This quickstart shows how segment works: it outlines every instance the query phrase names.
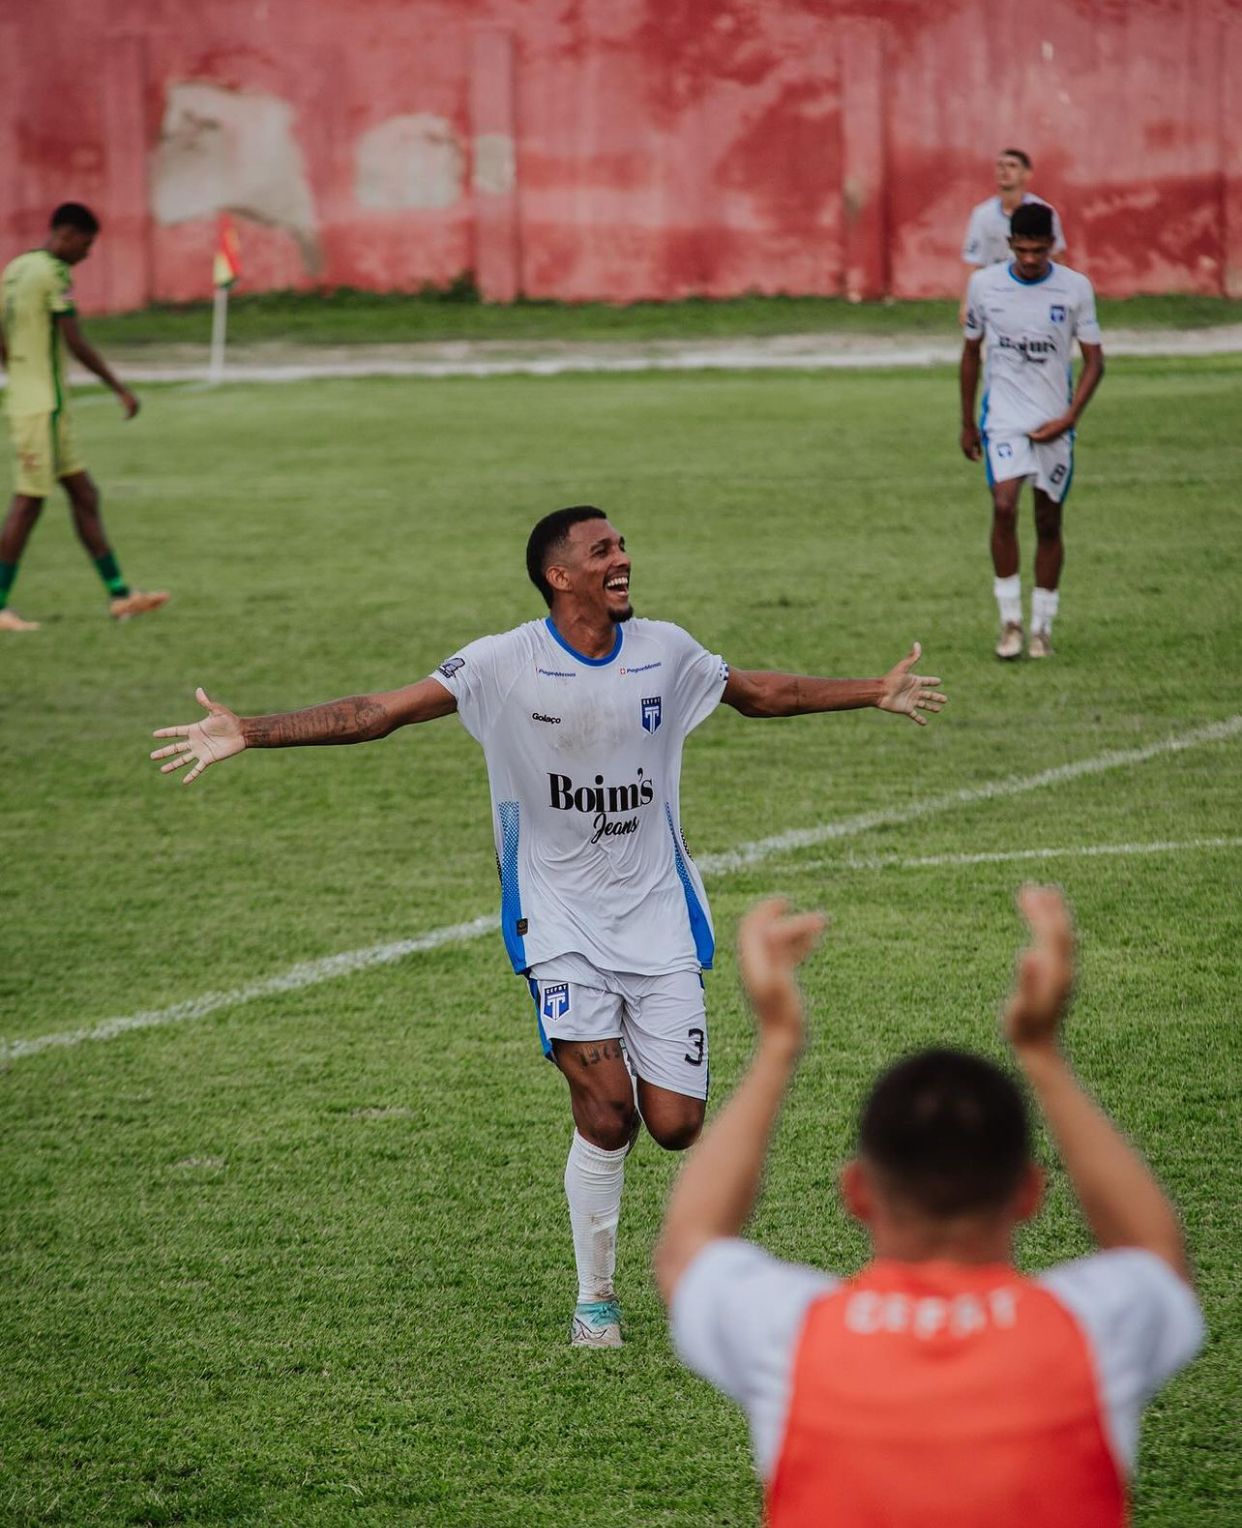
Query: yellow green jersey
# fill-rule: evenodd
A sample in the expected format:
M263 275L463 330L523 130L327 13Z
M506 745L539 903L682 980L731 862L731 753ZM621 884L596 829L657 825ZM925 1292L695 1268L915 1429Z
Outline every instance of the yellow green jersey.
M16 257L4 270L0 283L3 302L3 328L8 353L6 411L13 417L58 413L64 405L62 340L56 316L74 313L69 265L40 248Z

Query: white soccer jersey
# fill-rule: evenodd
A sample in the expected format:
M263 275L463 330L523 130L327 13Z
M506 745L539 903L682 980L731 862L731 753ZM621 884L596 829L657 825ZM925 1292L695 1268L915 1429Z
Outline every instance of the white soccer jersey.
M971 212L961 256L964 262L978 266L985 266L1009 260L1011 253L1008 242L1010 235L1010 214L1005 211L999 196L994 196L976 206ZM1054 208L1052 212L1053 254L1060 253L1066 246L1058 214ZM1023 204L1049 205L1031 192L1023 195Z
M574 952L603 970L655 975L711 966L715 941L702 880L685 846L679 816L680 769L684 739L719 704L728 675L727 665L674 624L637 618L617 627L614 651L599 660L581 656L566 643L548 618L475 641L444 663L433 676L455 696L463 725L484 749L492 797L495 841L501 880L501 921L506 948L516 972Z
M974 273L968 282L965 337L972 340L986 336L987 348L980 431L999 437L1023 435L1065 412L1072 396L1072 362L1074 338L1090 344L1102 343L1093 290L1086 276L1054 263L1043 278L1034 282L1021 281L1010 265L994 265Z

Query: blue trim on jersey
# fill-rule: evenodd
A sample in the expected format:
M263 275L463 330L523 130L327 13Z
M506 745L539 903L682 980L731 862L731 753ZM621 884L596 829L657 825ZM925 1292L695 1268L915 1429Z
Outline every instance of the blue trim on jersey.
M1006 268L1010 278L1018 284L1026 288L1030 288L1042 284L1054 274L1055 264L1050 261L1049 268L1043 276L1030 281L1026 280L1015 273L1015 262L1010 262Z
M518 924L522 917L518 870L520 833L520 804L516 801L501 801L497 807L501 829L501 924L505 947L515 971L522 975L530 966L525 956L524 937L518 931Z
M592 658L580 653L568 643L556 628L550 616L545 618L545 626L554 639L564 650L581 663L594 667L605 666L613 661L621 651L623 640L623 628L619 623L616 627L616 637L612 650L602 658Z
M536 980L528 977L528 984L535 1007L538 1033L544 1057L551 1061L555 1060L553 1048L542 1023L539 988Z
M666 819L673 845L676 869L683 888L698 961L702 968L708 969L712 967L714 955L714 938L709 921L688 873L669 805L665 802Z

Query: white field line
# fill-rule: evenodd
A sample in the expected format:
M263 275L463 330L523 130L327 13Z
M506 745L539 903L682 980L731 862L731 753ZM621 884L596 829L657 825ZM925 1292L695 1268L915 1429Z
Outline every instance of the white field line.
M789 831L721 853L705 855L698 862L705 875L725 875L788 852L867 832L875 827L904 824L961 806L1013 796L1082 777L1136 764L1237 736L1242 730L1241 714L1134 749L1114 750L1027 776L1010 777L881 811L870 812L807 829ZM25 1058L49 1049L111 1039L132 1031L194 1020L268 996L295 991L400 960L414 954L470 941L496 929L494 913L410 938L301 963L273 976L223 992L210 992L173 1005L109 1019L93 1026L0 1042L0 1062ZM1036 856L1056 851L1029 851Z
M94 1026L0 1043L0 1060L19 1059L53 1047L75 1046L85 1041L102 1041L136 1030L200 1019L225 1008L241 1005L256 999L294 991L397 961L413 954L469 941L495 929L497 920L491 915L444 927L413 938L342 953L295 965L277 975L226 991L209 992L162 1009L148 1010L104 1021Z
M1091 845L1074 845L1051 848L906 857L897 855L871 856L848 855L842 858L799 861L795 868L797 873L930 868L1054 860L1066 858L1126 857L1188 851L1242 848L1242 837L1216 837L1184 840Z
M774 855L815 846L884 826L903 825L960 806L1015 796L1083 777L1143 762L1162 755L1176 753L1235 736L1242 730L1242 714L1137 748L1110 751L1033 774L1005 778L893 808L876 810L806 829L790 830L730 851L702 856L697 862L704 874L727 874L768 859Z

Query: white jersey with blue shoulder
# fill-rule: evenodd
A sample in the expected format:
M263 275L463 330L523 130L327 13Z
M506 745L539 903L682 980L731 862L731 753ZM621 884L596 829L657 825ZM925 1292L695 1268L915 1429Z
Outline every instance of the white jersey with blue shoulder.
M1052 262L1045 276L1031 283L1016 276L1012 264L989 266L972 274L967 289L967 315L963 333L968 340L987 338L985 385L980 422L981 430L1001 437L1025 434L1065 412L1072 395L1072 369L1074 340L1097 345L1102 342L1091 283L1083 274Z
M501 880L501 922L506 949L516 972L574 952L601 969L649 976L712 966L714 935L702 879L685 845L678 809L683 740L720 702L728 676L728 666L673 623L634 618L617 626L614 648L597 660L574 651L547 617L473 642L442 664L433 675L455 698L464 727L483 747L491 790L495 844Z

